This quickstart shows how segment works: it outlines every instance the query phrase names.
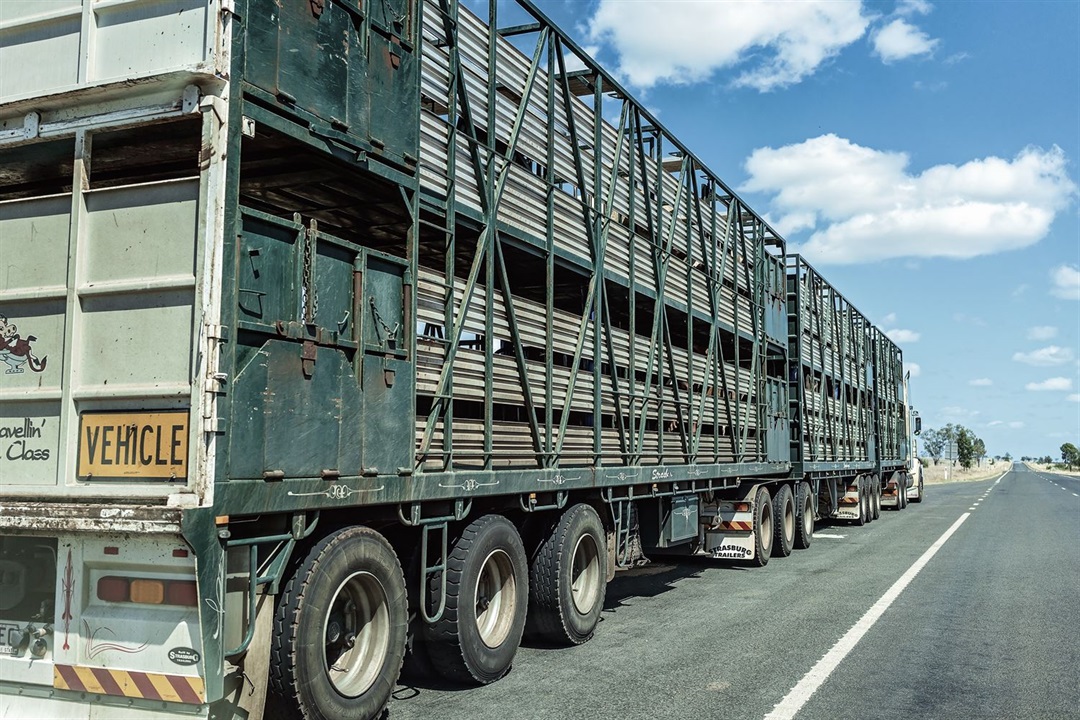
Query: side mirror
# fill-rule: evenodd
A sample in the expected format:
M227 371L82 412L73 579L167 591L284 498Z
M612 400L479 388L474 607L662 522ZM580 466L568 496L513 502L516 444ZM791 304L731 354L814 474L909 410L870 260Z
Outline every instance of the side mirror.
M921 432L921 428L922 424L920 416L915 416L915 428L914 433L917 437Z

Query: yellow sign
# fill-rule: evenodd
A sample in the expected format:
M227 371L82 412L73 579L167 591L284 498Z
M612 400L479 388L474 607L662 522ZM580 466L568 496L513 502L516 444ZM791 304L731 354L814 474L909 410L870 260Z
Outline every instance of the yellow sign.
M77 474L80 480L103 479L186 479L188 459L188 410L176 411L125 413L118 412L100 413L85 413L80 416L79 447Z

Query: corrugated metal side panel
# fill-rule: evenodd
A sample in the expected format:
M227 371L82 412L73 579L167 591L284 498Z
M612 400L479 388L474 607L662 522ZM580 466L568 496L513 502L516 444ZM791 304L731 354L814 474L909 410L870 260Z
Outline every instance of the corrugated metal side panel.
M873 406L874 374L871 369L870 322L800 256L788 256L789 380L795 420L793 442L801 453L804 462L872 461Z

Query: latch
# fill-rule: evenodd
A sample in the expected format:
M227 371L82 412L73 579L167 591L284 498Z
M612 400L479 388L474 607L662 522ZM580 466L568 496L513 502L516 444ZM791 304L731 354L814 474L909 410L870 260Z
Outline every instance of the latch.
M302 369L305 379L309 379L313 376L317 355L317 345L311 340L304 340L302 344L301 353Z

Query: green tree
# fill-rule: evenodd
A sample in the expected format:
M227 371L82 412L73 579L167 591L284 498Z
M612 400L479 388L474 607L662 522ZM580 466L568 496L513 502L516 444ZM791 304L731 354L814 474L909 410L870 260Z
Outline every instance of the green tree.
M974 454L979 464L981 465L982 461L986 456L986 449L984 441L980 438L976 437L974 441Z
M972 467L976 459L975 446L976 437L971 431L962 426L957 426L955 430L957 453L957 457L962 467L966 469Z
M1060 448L1062 459L1070 469L1075 465L1080 465L1080 450L1073 443L1064 443Z
M925 454L932 458L936 466L939 462L943 455L947 441L943 434L943 430L933 429L927 429L921 434L922 446Z

